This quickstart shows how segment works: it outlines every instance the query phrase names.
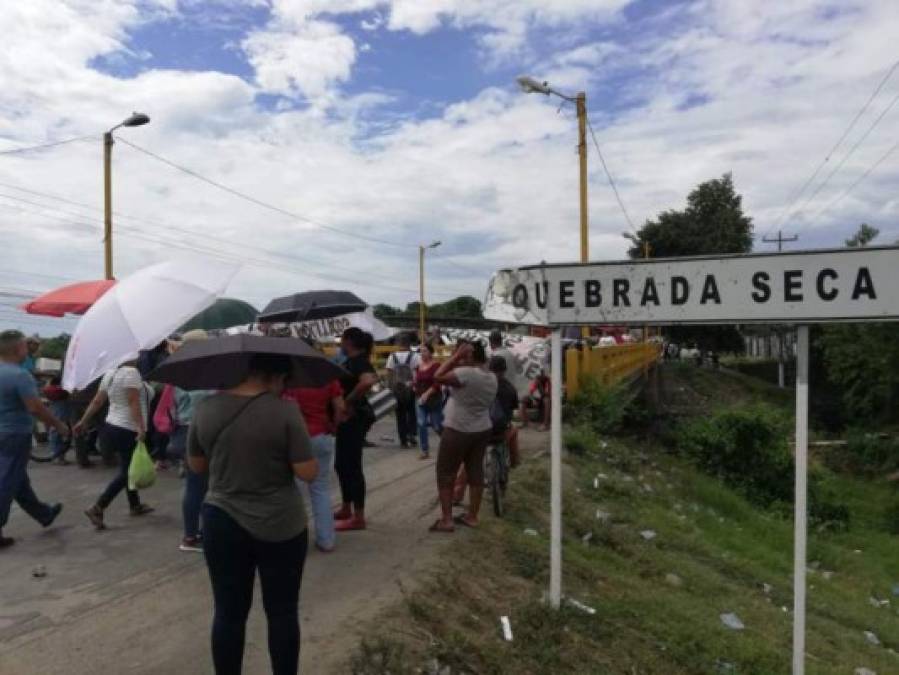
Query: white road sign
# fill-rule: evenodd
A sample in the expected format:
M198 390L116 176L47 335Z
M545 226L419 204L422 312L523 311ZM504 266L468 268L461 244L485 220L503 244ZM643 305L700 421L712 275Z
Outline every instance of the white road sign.
M720 257L682 258L557 265L548 264L499 271L492 277L485 302L485 317L499 321L544 325L599 324L684 324L811 323L872 320L899 320L899 247L871 248L812 251L787 254L760 254Z

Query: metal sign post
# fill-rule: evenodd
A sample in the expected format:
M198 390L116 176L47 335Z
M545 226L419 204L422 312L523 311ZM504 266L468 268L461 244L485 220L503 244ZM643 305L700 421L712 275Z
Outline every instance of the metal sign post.
M605 324L644 325L798 324L796 397L793 675L804 674L806 599L808 384L809 362L809 323L899 321L899 247L868 247L791 253L641 260L580 264L538 265L497 272L491 280L485 303L484 317L502 322L552 326L551 419L551 497L550 604L557 609L561 601L562 486L561 481L561 385L562 373L561 326Z
M809 363L809 330L807 325L798 326L797 344L796 406L795 415L795 501L794 528L794 620L793 643L793 675L804 675L806 599L807 520L808 431L808 385Z
M555 327L551 335L551 462L551 540L550 563L550 603L553 608L559 609L561 601L562 533L562 479L561 475L562 435L561 413L562 403L562 367L561 328Z

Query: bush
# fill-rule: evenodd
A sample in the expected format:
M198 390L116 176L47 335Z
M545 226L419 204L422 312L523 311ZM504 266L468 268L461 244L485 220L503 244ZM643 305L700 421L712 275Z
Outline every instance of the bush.
M573 424L589 426L596 434L608 434L620 431L624 422L629 403L628 392L621 385L605 385L596 380L585 378L581 383L577 394L569 400L565 411L567 420Z
M847 443L845 457L848 469L854 472L873 475L880 475L893 472L899 467L899 440L869 433L859 429L852 429L847 434Z
M564 445L569 452L576 455L583 455L597 447L599 443L599 439L597 435L590 426L582 424L566 430L563 437L563 441Z
M705 472L715 476L740 492L754 504L786 513L790 512L794 497L795 468L793 455L787 443L789 422L781 413L766 406L755 406L744 409L723 411L683 424L677 431L677 447L691 458ZM835 503L816 475L812 472L809 477L809 518L818 523L839 524L848 521L848 509Z

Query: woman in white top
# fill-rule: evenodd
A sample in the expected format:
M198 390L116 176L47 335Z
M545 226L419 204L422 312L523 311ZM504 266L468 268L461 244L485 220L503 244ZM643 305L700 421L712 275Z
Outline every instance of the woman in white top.
M104 511L118 494L125 488L132 516L141 516L154 510L141 502L137 491L127 490L128 471L133 453L138 442L145 441L149 405L154 390L142 380L139 372L131 362L105 374L102 379L97 393L74 430L75 434L79 434L93 415L109 400L109 409L104 426L100 434L100 441L105 451L117 454L119 460L118 473L108 485L95 504L84 512L97 529L104 529Z

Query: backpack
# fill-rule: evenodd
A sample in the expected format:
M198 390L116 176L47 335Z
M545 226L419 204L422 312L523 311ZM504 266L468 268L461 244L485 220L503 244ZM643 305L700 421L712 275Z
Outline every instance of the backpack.
M393 392L398 401L403 402L407 402L413 395L412 384L414 377L411 365L413 354L411 350L407 354L406 360L402 363L396 358L396 363L391 375L393 384L392 387Z

